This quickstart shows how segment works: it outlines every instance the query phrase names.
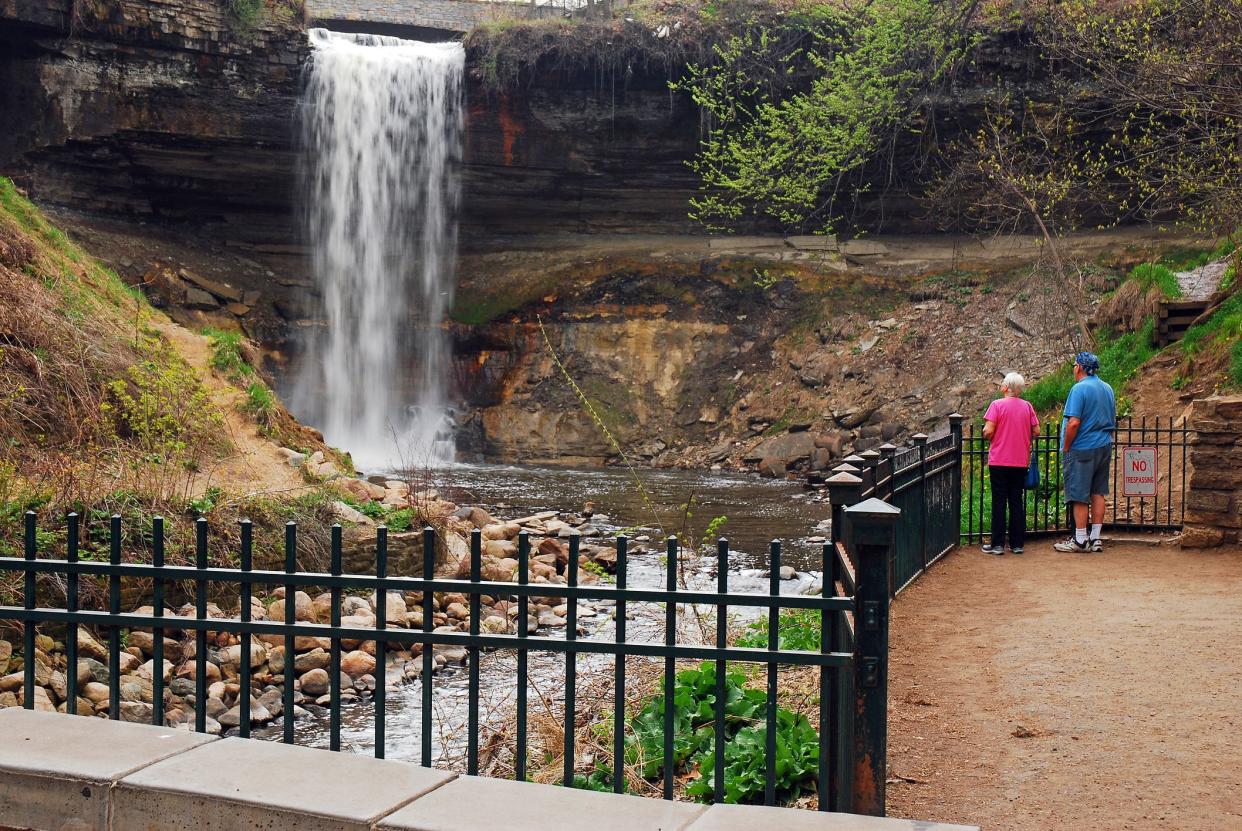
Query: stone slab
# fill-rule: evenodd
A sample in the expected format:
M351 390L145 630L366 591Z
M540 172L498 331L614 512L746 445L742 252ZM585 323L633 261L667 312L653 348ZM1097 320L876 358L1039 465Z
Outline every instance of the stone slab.
M803 250L834 251L838 250L838 241L836 235L795 235L786 238L786 244L796 249Z
M334 829L369 828L376 820L453 779L454 775L406 763L251 739L227 738L155 764L119 781L113 793L113 829L166 828L167 818L176 818L175 827L209 831L253 831L276 828L296 828L300 831L330 831Z
M687 831L755 831L759 829L779 829L783 831L979 831L978 826L968 826L892 818L862 816L853 814L822 812L796 809L741 805L714 805L688 827Z
M743 251L756 249L779 248L785 248L784 238L777 236L714 236L709 238L708 243L711 250Z
M86 717L8 708L0 710L0 825L38 829L108 829L108 791L115 781L148 765L215 741L214 737L179 730Z
M496 779L464 776L406 806L382 821L377 828L383 831L476 831L489 828L502 828L506 831L547 831L551 829L589 829L593 831L682 831L704 811L703 806L630 796Z

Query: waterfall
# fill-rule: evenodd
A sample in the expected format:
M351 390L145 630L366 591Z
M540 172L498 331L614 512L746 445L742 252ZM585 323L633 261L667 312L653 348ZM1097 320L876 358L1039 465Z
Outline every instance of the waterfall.
M449 350L443 324L454 286L463 103L464 50L460 43L427 43L380 36L347 34L311 29L312 52L301 109L305 154L303 165L305 224L315 282L322 296L326 329L311 336L291 401L301 419L320 428L329 443L349 451L360 468L440 466L453 460L452 420L446 396Z

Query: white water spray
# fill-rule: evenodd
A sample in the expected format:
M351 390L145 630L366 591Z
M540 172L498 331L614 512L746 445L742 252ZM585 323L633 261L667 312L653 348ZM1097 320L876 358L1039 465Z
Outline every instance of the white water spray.
M459 43L424 43L383 36L343 34L313 28L309 34L313 50L303 101L305 146L304 201L314 277L322 294L328 330L312 341L293 395L294 406L303 418L321 429L329 443L349 450L359 467L436 466L453 461L452 421L446 402L449 351L442 323L452 299L457 235L464 51Z

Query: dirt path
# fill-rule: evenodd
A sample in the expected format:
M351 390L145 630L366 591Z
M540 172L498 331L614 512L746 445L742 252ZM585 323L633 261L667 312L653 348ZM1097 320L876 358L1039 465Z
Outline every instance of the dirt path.
M279 452L278 445L260 434L255 423L237 410L245 397L244 392L217 376L210 367L211 352L208 339L166 319L151 322L174 345L178 352L198 373L224 417L226 431L235 449L233 453L215 465L204 469L191 484L191 495L200 495L210 486L217 486L234 495L247 495L263 493L279 493L294 495L307 489L307 484L298 470L290 466Z
M888 812L893 816L979 824L982 828L1018 831L1157 829L1223 831L1242 827L1242 550L1191 553L1167 546L1120 546L1098 555L1060 555L1042 540L1021 556L990 557L970 548L954 553L901 596L893 607L889 758L891 781L888 789Z

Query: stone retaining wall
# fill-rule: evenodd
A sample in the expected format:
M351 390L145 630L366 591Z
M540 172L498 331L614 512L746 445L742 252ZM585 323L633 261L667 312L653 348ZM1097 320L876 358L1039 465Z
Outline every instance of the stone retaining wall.
M1216 396L1194 402L1190 422L1191 430L1189 461L1190 468L1186 497L1185 527L1181 539L1182 547L1212 547L1242 541L1242 417L1242 395L1225 397Z
M182 730L15 709L0 711L0 829L132 831L136 829L275 830L383 829L387 831L471 831L494 827L515 831L589 828L595 831L737 831L766 827L795 831L970 831L968 827L754 806L707 806L459 775L406 763L240 738L216 739Z

